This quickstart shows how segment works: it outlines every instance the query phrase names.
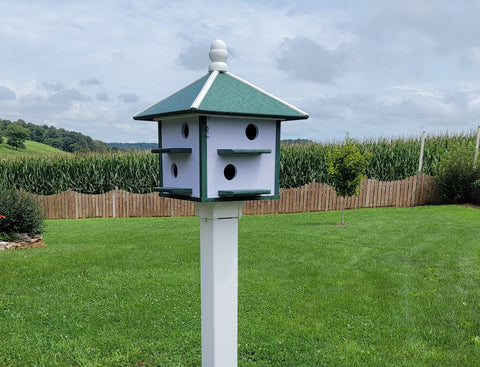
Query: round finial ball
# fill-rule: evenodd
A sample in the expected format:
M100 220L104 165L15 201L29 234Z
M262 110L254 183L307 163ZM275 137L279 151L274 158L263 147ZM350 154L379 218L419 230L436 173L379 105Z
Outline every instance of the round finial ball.
M213 41L211 45L209 53L209 57L212 62L210 65L208 70L211 71L217 70L221 72L225 72L228 71L228 65L225 63L228 57L228 53L226 43L222 40L218 39Z

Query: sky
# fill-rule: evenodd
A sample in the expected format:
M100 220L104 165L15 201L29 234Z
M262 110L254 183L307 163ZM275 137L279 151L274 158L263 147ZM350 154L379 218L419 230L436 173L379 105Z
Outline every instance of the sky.
M227 43L229 71L308 113L309 119L282 123L282 139L308 139L320 142L342 141L346 135L360 139L402 137L419 137L424 130L427 134L471 132L480 124L480 0L260 0L229 1L225 0L94 0L21 0L0 0L0 118L30 122L79 132L105 142L156 142L156 123L133 121L133 115L207 74L209 64L208 51L213 40L222 39Z

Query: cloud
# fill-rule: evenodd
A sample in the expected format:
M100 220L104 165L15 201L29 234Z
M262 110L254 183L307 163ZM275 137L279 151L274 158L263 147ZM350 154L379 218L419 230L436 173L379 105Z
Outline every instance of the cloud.
M467 130L477 121L480 114L480 90L465 91L437 90L430 91L420 90L410 90L398 98L394 98L386 92L382 94L378 94L351 92L342 92L335 95L328 95L305 101L299 106L310 114L310 118L305 121L285 124L282 128L284 136L296 138L305 137L305 131L309 131L309 136L325 141L332 137L343 137L347 131L355 138L369 138L419 135L423 129L430 132L437 132L442 129Z
M469 64L479 67L480 61L478 57L478 34L480 30L480 23L477 18L480 10L480 5L479 1L460 0L453 3L447 0L406 0L402 2L387 2L379 0L370 0L371 11L365 12L356 20L351 21L355 26L361 48L358 54L362 54L370 66L380 67L385 71L398 72L403 67L402 77L414 80L420 78L443 78L450 75L449 70ZM409 77L413 68L414 74Z
M480 47L476 46L473 47L465 51L459 58L459 62L460 66L479 65L480 65Z
M7 87L2 85L0 85L0 101L13 100L17 99L16 98L16 94L14 91Z
M296 2L285 0L248 1L243 7L233 2L213 0L214 13L198 2L169 2L167 6L151 0L136 2L95 1L88 0L80 2L59 2L52 13L52 2L3 2L0 29L0 49L10 51L2 60L2 71L8 80L0 89L0 96L3 118L42 121L66 127L70 125L97 138L125 140L140 140L149 138L130 117L143 107L143 100L153 102L190 83L207 71L209 43L216 38L223 38L229 47L229 63L231 71L308 112L309 120L282 124L282 133L319 140L344 137L345 131L362 136L403 132L408 134L432 126L466 129L465 125L480 122L480 44L478 40L480 4L479 0L407 0L400 2L340 0L336 1L300 0ZM121 122L115 132L110 128L115 121ZM127 130L131 125L136 135Z
M199 42L190 45L182 51L179 54L176 60L177 63L182 66L189 70L195 70L193 71L202 70L206 70L206 66L209 62L207 50L209 50L209 42Z
M74 104L83 103L87 103L92 100L89 96L82 93L78 90L74 88L68 88L61 82L38 82L34 80L27 83L27 84L19 88L17 93L18 97L17 104L11 108L14 110L21 111L27 121L30 115L32 120L36 120L40 117L50 119L63 113L70 110Z
M107 93L105 92L99 92L96 94L96 98L101 101L108 101L109 99L109 97Z
M311 81L323 84L330 84L342 71L342 58L338 52L328 50L308 37L300 35L293 38L284 38L281 42L278 48L276 58L277 65L279 69L285 71L295 78Z
M120 52L112 52L110 55L110 60L114 62L122 62L124 61L124 57L122 53Z
M122 101L124 103L136 103L141 99L134 93L123 93L118 95L118 99Z
M44 90L58 92L63 89L65 88L64 84L60 82L51 82L48 81L41 83L41 88L46 89Z
M103 83L97 79L93 77L92 78L85 80L81 80L80 83L81 86L101 86Z
M478 33L480 26L477 19L480 8L478 1L464 0L459 0L454 3L447 0L407 0L400 2L389 3L379 0L371 0L372 6L376 10L370 13L369 28L374 31L369 34L375 38L379 37L396 41L403 38L408 37L412 46L423 39L428 39L432 49L445 54L460 49L469 48L473 45L478 45Z
M85 102L90 100L90 97L87 96L82 94L82 93L75 89L64 89L60 90L49 98L50 101L56 104L65 105L70 105L72 102L77 101L81 101Z

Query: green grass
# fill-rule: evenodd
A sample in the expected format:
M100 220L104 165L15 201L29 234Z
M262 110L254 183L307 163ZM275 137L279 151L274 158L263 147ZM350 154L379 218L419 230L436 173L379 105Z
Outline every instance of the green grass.
M32 141L27 140L25 143L26 149L15 149L9 146L5 142L5 138L3 144L0 144L0 157L15 157L27 155L33 155L40 156L44 155L61 154L69 154L60 150L44 144Z
M347 226L339 226L340 212L330 212L269 216L244 216L239 224L239 366L477 366L480 356L480 210L456 206L366 209L345 212ZM0 366L201 366L199 228L198 218L142 218L138 219L98 219L70 221L49 221L45 237L48 248L0 252Z

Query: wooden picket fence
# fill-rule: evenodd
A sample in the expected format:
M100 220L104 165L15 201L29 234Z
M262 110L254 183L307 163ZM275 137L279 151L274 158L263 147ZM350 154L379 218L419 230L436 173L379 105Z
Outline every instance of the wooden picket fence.
M160 217L191 216L195 215L194 204L189 201L159 197L157 193L141 194L136 194L117 189L106 193L97 195L83 194L69 190L55 195L34 195L44 208L47 219L70 219L108 217ZM407 207L423 205L434 200L432 187L433 177L423 174L419 174L406 179L388 182L364 179L361 184L360 195L346 198L345 206L347 209L385 207ZM335 190L329 185L314 182L297 188L280 189L280 199L274 200L257 200L247 201L243 209L243 214L247 215L262 214L276 214L336 210L341 209L342 197L337 196Z

